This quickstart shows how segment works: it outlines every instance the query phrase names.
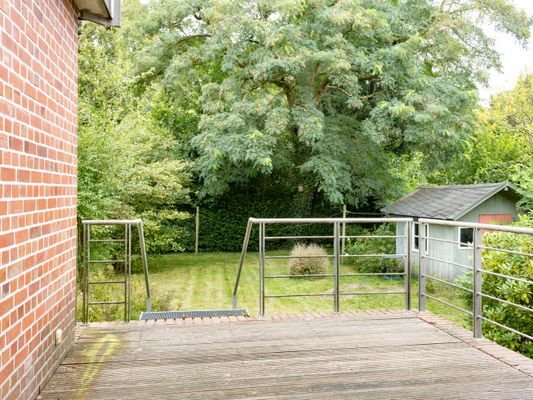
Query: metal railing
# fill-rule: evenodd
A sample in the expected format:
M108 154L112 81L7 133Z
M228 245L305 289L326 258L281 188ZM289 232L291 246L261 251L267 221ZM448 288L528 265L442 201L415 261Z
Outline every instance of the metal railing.
M137 219L133 220L82 220L83 231L82 244L82 291L83 323L89 323L89 307L95 305L99 306L106 305L124 305L124 321L127 322L131 319L131 272L132 250L132 226L137 228L138 237L145 281L146 299L146 310L151 312L151 294L148 270L148 266L144 234L142 219ZM119 285L124 285L124 301L92 301L90 295L91 292L90 287L96 285ZM123 259L111 260L98 259L96 260L91 257L91 243L122 243L123 247L124 255ZM122 264L124 268L123 279L119 280L114 279L91 281L91 266L99 264ZM91 228L96 226L123 226L124 230L123 237L119 239L115 238L91 239Z
M473 254L473 266L466 265L450 260L433 257L431 251L427 255L423 251L419 251L419 311L426 311L426 300L429 299L445 305L467 314L473 318L473 334L476 339L482 337L483 321L489 323L533 341L531 333L520 332L510 327L483 316L483 309L482 305L483 297L533 314L533 309L483 292L483 275L491 275L510 280L521 282L533 286L533 281L484 269L482 259L483 251L492 251L516 255L531 259L533 254L519 251L492 247L483 245L483 231L511 233L518 234L533 235L533 228L459 222L429 219L419 219L420 229L420 248L426 248L426 241L445 242L459 245L463 242L452 240L432 237L430 228L430 236L426 236L426 225L433 226L444 226L462 228L471 228L473 232L473 241L470 247ZM435 281L454 288L472 293L473 310L467 310L438 297L427 294L427 279ZM472 271L472 289L436 277L428 274L427 269L428 260Z
M411 265L410 258L412 219L408 218L273 218L260 219L251 217L248 222L235 283L233 291L233 308L237 308L237 295L245 258L253 226L257 225L259 229L259 313L262 317L265 313L265 299L272 298L305 297L333 297L333 312L340 312L340 296L375 295L404 294L405 298L405 309L411 309ZM332 240L333 254L322 256L333 260L333 269L332 273L304 275L288 275L284 274L272 275L265 275L265 260L272 259L279 259L304 258L304 256L266 256L266 242L272 240L308 240L311 239ZM332 278L332 292L322 293L295 293L265 294L265 281L271 279L312 278ZM341 291L341 278L346 277L355 277L358 276L404 276L404 290L400 291L346 292ZM341 273L341 259L351 257L369 257L398 259L403 261L403 272L368 273ZM342 242L346 239L368 239L385 237L396 240L400 238L405 239L400 253L397 245L395 254L341 254ZM266 226L278 224L328 224L332 226L332 235L304 235L266 236ZM341 234L341 228L348 224L382 224L385 223L404 224L402 235L379 236L365 235L358 236ZM313 259L318 256L308 256Z
M399 294L405 294L405 309L411 309L411 255L413 239L413 220L409 218L302 218L269 219L250 218L247 225L233 292L233 308L237 308L238 290L247 251L253 227L258 225L259 231L259 313L262 317L265 313L265 299L272 298L333 296L333 311L340 312L340 296ZM531 313L533 308L494 296L483 291L483 275L490 275L529 285L533 285L531 280L484 269L482 260L483 252L492 251L532 258L533 254L511 249L495 248L483 244L483 235L485 231L533 235L533 228L427 219L419 219L419 249L428 249L427 242L444 243L459 246L462 242L458 240L434 236L430 233L426 236L426 225L446 226L460 228L471 228L473 232L473 239L469 248L472 253L473 264L469 265L446 258L436 257L433 251L435 245L429 247L429 252L418 251L419 268L418 275L418 311L425 311L428 299L452 308L471 316L473 320L473 335L477 338L482 336L483 321L519 335L533 341L532 333L520 332L497 321L492 320L483 315L482 302L484 298ZM303 275L277 274L279 275L265 274L265 261L271 259L279 259L302 258L302 256L267 256L266 242L273 240L311 240L309 239L332 240L333 254L324 256L333 260L333 269L331 273ZM294 293L266 294L265 281L271 279L289 279L294 277L323 278L332 278L333 292L321 293ZM395 276L404 276L404 291L374 292L342 292L340 286L342 277L369 276ZM374 257L403 259L404 267L403 272L372 273L340 273L341 259L352 257ZM395 254L342 254L340 250L345 239L386 238L396 239L403 238L403 244L399 246L397 241ZM332 235L292 235L266 236L266 226L277 224L332 224ZM370 235L350 236L342 233L346 224L381 224L384 223L404 224L403 233L389 236ZM471 293L473 307L469 310L427 292L427 280L439 283L451 288ZM429 262L440 265L446 265L472 272L471 288L456 282L451 282L428 273L427 267Z

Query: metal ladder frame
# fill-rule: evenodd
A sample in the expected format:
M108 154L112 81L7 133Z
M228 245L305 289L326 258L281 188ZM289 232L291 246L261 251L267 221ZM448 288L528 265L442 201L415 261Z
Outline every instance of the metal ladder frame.
M83 229L82 248L82 270L83 322L88 324L89 318L89 308L93 305L101 305L124 304L124 322L128 322L131 318L131 270L132 248L132 226L136 227L138 232L141 256L145 280L146 294L146 310L151 312L151 298L145 242L144 237L143 222L140 218L133 220L82 220ZM124 263L124 280L116 281L118 280L90 281L91 264L100 263L111 263L116 262ZM124 260L91 260L91 249L90 244L93 242L107 243L116 242L120 242L124 243ZM90 301L90 286L96 284L124 284L124 301ZM105 226L108 225L124 225L124 239L91 239L91 227L96 226Z

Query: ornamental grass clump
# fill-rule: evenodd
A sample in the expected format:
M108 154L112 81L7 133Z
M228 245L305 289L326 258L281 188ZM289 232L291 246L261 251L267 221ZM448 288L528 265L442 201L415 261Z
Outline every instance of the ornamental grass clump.
M329 263L326 250L321 246L314 244L296 244L291 251L290 256L295 257L302 257L300 258L289 258L289 269L291 275L301 275L322 274L326 273Z

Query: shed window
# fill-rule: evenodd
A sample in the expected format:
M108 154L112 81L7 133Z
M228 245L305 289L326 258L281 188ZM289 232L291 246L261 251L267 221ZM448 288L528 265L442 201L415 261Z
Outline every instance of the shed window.
M419 232L419 223L415 222L414 224L413 235L413 250L415 251L419 251L419 241L420 237ZM425 253L428 254L429 244L429 240L426 240ZM429 237L429 225L426 225L426 230L425 234L426 238Z
M473 228L459 228L459 248L472 248L473 240Z

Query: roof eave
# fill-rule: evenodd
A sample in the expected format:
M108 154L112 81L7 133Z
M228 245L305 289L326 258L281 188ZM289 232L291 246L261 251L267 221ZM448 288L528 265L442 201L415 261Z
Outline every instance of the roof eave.
M78 19L89 21L109 27L116 27L120 26L120 22L121 0L74 0L78 9Z

